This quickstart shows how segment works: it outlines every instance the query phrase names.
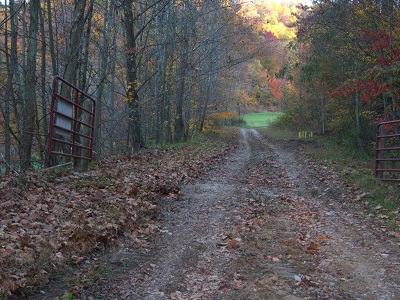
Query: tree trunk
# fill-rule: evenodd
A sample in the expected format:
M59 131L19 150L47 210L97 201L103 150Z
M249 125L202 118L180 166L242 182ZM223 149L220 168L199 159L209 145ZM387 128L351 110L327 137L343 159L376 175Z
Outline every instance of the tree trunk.
M52 19L53 21L51 10L51 0L47 0L47 9L48 25L49 45L50 52L51 56L52 68L52 72L53 76L58 75L58 67L57 60L55 52L54 36L53 29L53 24Z
M355 130L356 130L355 134L356 134L357 149L358 151L362 151L361 139L360 133L361 135L361 129L360 108L360 103L359 86L358 88L359 82L359 55L358 34L356 22L356 19L354 19L354 26L353 30L354 36L354 40L355 54L354 61L355 67L354 65L355 87L355 116L356 124Z
M126 80L127 82L126 99L128 103L129 118L128 123L128 146L132 148L136 152L139 148L144 146L144 143L142 135L141 122L139 108L138 83L137 68L136 60L137 56L136 39L134 28L133 0L123 0L124 21L125 29L125 35L126 49L125 53L126 57Z
M175 110L174 138L174 142L182 142L185 138L185 134L184 127L185 129L184 116L184 103L186 94L187 82L186 76L188 71L189 63L188 64L189 39L188 32L186 23L183 30L183 36L181 37L180 54L179 70L178 75L177 90Z
M326 131L326 104L325 93L324 91L322 96L321 111L321 119L322 125L322 135L325 135Z
M85 39L85 44L80 64L79 77L79 83L78 85L79 89L88 93L87 86L87 74L89 59L89 50L92 22L93 8L94 0L90 0L88 11L86 12L85 22L87 25ZM79 169L83 171L88 170L90 161L87 159L79 159ZM92 111L92 102L86 99L81 99L80 103L87 111ZM92 125L92 116L87 113L85 113L83 117L83 123ZM82 126L82 130L83 135L88 136L92 136L92 129L87 126ZM81 142L84 147L91 147L90 139L86 138L82 138L82 142ZM86 149L82 149L82 157L90 157L90 151L93 150Z
M28 41L27 66L26 75L26 93L25 106L22 115L22 130L19 141L19 153L21 161L21 170L27 170L32 166L31 161L33 138L35 127L36 96L35 89L36 58L38 45L38 21L40 5L40 0L31 0L29 4L30 6L30 21Z
M6 90L5 99L4 120L5 142L5 152L6 172L7 176L11 170L11 143L10 120L10 104L13 98L14 91L13 86L14 74L16 73L17 59L17 28L15 10L15 0L10 0L10 13L11 29L10 33L11 37L11 49L8 48L8 29L6 26L5 40L7 76ZM8 17L6 14L6 18Z
M115 34L113 38L112 49L113 53L111 61L110 80L110 88L109 94L110 104L110 119L108 128L109 150L109 154L112 155L114 154L115 142L115 129L116 125L115 106L115 92L116 86L115 82L116 68L116 58L117 52L116 41L116 37Z
M103 95L107 73L108 68L107 67L109 60L108 61L109 54L108 47L109 49L110 39L111 17L110 9L113 9L114 4L112 0L109 6L109 0L105 0L104 5L103 37L103 42L101 54L100 68L99 77L100 80L96 96L96 107L95 130L95 139L97 142L95 148L96 155L101 155L102 148L100 143L102 134L101 129L101 123L100 121L102 117L101 114L102 109Z
M49 127L47 115L47 105L46 98L47 100L46 87L46 48L45 29L45 23L43 13L40 9L39 14L41 35L42 39L41 44L42 49L41 50L41 101L42 99L41 108L41 118L43 126L42 127L42 132L45 133L48 131ZM48 136L46 135L41 141L41 160L47 164L48 164L48 156L43 154L47 153L46 152L46 146L48 143Z
M79 56L82 46L82 38L84 29L85 21L85 14L86 0L82 0L78 1L75 1L75 3L72 28L71 28L69 40L67 44L67 60L66 65L63 76L65 80L72 84L76 85L77 74L79 61Z

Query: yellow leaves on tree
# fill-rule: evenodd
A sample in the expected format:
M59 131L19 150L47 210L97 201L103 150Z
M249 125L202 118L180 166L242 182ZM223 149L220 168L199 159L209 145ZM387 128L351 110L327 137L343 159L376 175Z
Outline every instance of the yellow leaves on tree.
M239 117L236 113L228 111L224 111L226 112L221 112L213 113L211 117L212 119L219 120L238 118Z

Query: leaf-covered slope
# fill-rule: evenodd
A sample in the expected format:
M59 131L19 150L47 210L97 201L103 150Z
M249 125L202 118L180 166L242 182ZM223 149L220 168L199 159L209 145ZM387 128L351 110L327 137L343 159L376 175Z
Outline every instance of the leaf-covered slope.
M121 156L99 162L91 171L85 173L63 172L55 170L38 173L32 173L19 177L2 177L0 185L0 258L2 262L0 269L0 295L7 296L23 288L46 284L50 276L67 264L78 264L87 258L92 251L115 246L128 242L146 243L146 238L158 228L155 219L157 208L157 202L164 197L179 198L180 183L188 183L222 159L226 153L232 149L232 145L215 141L207 140L197 143L185 145L175 149L144 151L132 157Z

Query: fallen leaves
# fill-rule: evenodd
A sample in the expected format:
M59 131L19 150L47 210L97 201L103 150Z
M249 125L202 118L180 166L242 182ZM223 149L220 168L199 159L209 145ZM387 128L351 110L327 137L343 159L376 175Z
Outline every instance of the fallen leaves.
M255 185L259 187L269 188L292 189L293 187L285 170L281 168L273 161L273 157L269 157L262 161L250 169L249 170L245 182L250 185Z
M236 249L240 247L239 243L237 239L228 239L226 243L227 250L228 249Z
M330 236L322 235L323 236L319 236L314 239L317 241L327 241L331 240L331 237Z
M317 254L319 250L319 245L313 242L311 242L311 243L305 250L306 253L313 254Z
M222 147L218 142L204 141L204 144L172 149L144 151L134 157L120 156L98 162L97 166L87 173L78 173L53 169L47 172L37 173L33 172L19 177L0 177L0 258L2 262L0 269L0 294L8 295L29 283L30 286L45 284L49 275L67 264L79 264L86 260L91 252L108 247L120 245L123 239L145 244L148 236L158 230L156 219L159 200L166 197L175 199L180 197L180 184L189 183L223 158L233 148L228 145ZM234 244L230 243L229 247L236 248Z
M229 250L238 249L240 246L240 239L238 238L233 239L228 237L222 242L220 242L215 245L220 248L224 248Z

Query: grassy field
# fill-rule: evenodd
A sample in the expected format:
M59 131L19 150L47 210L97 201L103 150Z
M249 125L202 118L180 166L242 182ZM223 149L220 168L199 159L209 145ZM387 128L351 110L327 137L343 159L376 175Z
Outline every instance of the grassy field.
M247 114L243 116L243 120L246 122L249 127L263 127L267 126L272 122L280 115L283 113L279 112L264 112L262 113L255 113Z

